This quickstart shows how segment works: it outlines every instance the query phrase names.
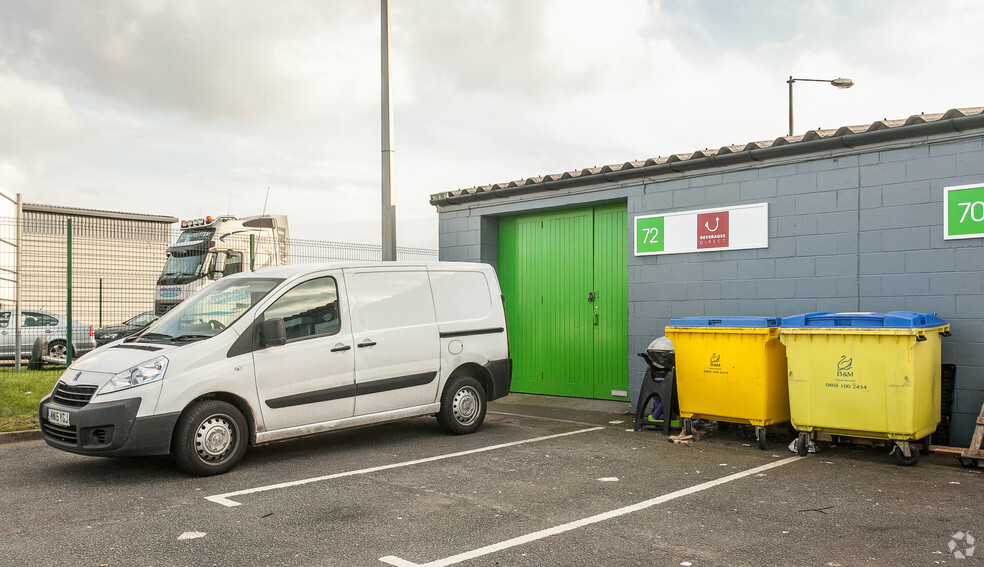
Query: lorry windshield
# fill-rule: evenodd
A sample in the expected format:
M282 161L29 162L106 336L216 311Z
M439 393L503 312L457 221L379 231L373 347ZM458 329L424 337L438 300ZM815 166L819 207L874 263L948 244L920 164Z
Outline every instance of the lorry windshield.
M189 283L203 276L203 269L208 250L211 246L215 228L202 228L204 229L187 230L181 233L175 243L168 250L168 257L157 285L175 285Z
M223 279L203 289L168 312L140 334L127 341L148 342L188 342L205 339L215 335L233 323L274 288L284 280L276 278L263 278L250 277Z

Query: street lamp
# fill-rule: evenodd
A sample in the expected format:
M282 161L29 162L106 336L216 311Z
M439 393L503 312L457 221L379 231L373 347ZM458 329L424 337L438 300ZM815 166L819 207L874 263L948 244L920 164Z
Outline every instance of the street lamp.
M797 78L790 76L787 82L789 86L789 136L793 136L793 84L798 81L819 82L824 82L841 89L846 89L851 87L855 84L850 78L838 78L830 80L826 79L819 79Z

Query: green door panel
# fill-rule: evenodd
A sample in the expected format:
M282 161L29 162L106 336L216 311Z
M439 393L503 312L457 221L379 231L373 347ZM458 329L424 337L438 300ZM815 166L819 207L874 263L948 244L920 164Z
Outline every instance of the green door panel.
M627 210L624 204L605 206L594 209L594 277L596 293L594 308L597 315L597 324L594 328L594 399L628 399L628 362L627 355L628 345L627 328L628 324L627 289Z
M592 317L586 300L592 286L591 276L592 222L591 210L577 212L549 213L502 219L500 223L500 256L499 263L509 325L511 352L514 361L513 391L583 397L591 397L593 358L591 333Z
M513 369L512 391L518 392L607 399L627 399L612 396L612 390L628 391L627 366L626 205L619 205L500 218L499 223L499 277L505 301Z

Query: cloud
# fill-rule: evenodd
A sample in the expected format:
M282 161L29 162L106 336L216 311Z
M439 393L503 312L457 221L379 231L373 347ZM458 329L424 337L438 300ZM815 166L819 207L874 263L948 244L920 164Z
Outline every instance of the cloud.
M396 3L394 14L394 44L400 48L397 59L412 67L407 80L418 86L426 81L457 92L512 93L543 103L551 97L567 95L572 91L602 91L631 80L625 60L625 54L644 51L642 32L658 14L658 9L643 0L626 0L601 6L597 3L571 0L544 0L540 1L506 0L491 3L475 0L441 3L419 1Z
M3 31L11 35L6 49L22 56L26 70L54 83L81 90L93 96L146 109L190 114L199 118L294 117L318 113L316 105L330 104L364 58L353 56L347 45L353 33L366 31L366 7L339 0L316 3L293 1L270 3L257 0L194 2L139 1L70 3L41 0L28 7L13 5L14 10L22 10L21 26L6 25Z
M52 86L29 81L11 72L0 59L0 124L4 124L0 132L0 155L11 157L24 157L53 146L78 129L79 125L77 117L69 105L63 93L58 89Z

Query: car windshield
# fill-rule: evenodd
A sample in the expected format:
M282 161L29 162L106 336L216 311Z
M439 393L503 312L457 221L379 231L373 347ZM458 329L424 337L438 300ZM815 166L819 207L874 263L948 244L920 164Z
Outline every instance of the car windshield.
M233 323L283 280L274 278L245 277L247 278L225 278L203 289L171 310L155 322L142 333L134 337L133 341L168 342L196 341L214 336Z
M132 326L143 326L148 324L153 321L156 317L153 311L148 311L135 316L123 323L123 325Z

